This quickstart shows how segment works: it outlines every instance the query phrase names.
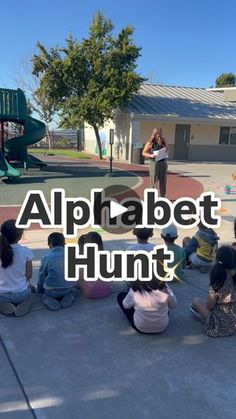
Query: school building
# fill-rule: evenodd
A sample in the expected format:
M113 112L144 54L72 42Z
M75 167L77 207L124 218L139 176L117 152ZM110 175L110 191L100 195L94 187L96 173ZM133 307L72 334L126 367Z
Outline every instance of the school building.
M170 149L169 158L174 160L193 161L210 161L229 162L236 161L236 88L215 88L211 89L155 85L156 84L143 84L124 113L121 109L116 109L115 121L108 121L100 131L100 135L103 149L103 155L109 155L110 151L109 140L109 129L114 129L114 139L113 154L115 159L135 163L143 163L142 152L143 146L155 127L161 127ZM85 151L97 154L95 134L91 126L85 123L84 132L84 139Z

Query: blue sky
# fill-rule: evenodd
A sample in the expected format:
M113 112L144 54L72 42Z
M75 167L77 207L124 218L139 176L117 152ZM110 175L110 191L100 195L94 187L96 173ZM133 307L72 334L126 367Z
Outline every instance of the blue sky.
M147 0L143 2L136 0L92 0L14 0L3 3L0 30L1 50L0 87L15 88L14 69L23 59L29 59L35 51L35 45L38 40L47 46L62 45L69 31L77 40L87 36L89 26L93 15L99 10L112 20L116 31L127 25L131 25L135 28L134 37L136 45L142 47L142 54L138 62L138 72L149 78L149 82L171 85L206 87L213 85L217 76L223 72L236 72L235 30L236 0L227 0L220 2L209 0L190 1L182 0Z

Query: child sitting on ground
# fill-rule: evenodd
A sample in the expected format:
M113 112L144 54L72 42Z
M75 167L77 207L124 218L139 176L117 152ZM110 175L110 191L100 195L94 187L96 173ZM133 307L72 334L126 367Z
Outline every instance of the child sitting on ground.
M178 236L176 225L172 224L162 230L161 237L163 238L168 250L172 251L174 255L174 261L170 263L169 261L168 266L170 268L175 268L174 271L174 279L181 280L179 281L183 280L183 268L185 261L185 253L182 247L174 243Z
M131 324L132 328L141 333L161 333L168 327L169 321L169 310L174 309L177 305L176 297L170 287L164 282L155 278L150 281L135 281L128 292L122 292L118 294L117 299L119 305Z
M192 238L186 237L183 240L183 248L185 252L186 261L191 263L194 267L199 268L202 272L206 272L212 268L218 246L218 242L219 238L215 232L212 228L207 228L201 221L198 225L198 230L196 234Z
M66 281L64 277L64 253L65 239L62 233L55 232L48 235L48 245L50 250L42 260L39 272L39 277L37 285L37 292L41 294L43 303L51 310L57 310L61 308L66 308L72 305L74 301L74 288L75 283L71 281Z
M127 250L132 250L136 251L140 250L149 251L147 252L152 251L155 245L151 243L150 244L148 240L153 236L153 229L151 228L135 228L133 231L133 235L135 235L137 239L137 243L134 244L129 246Z
M207 302L199 298L194 298L190 309L192 313L205 323L205 330L207 335L213 337L227 336L233 334L236 329L236 250L231 246L223 246L217 251L216 258L216 262L210 273L210 285Z
M15 220L10 219L4 222L1 227L0 233L0 312L7 315L14 314L18 317L27 313L30 309L32 301L31 298L31 291L29 281L32 276L32 263L33 255L31 250L27 247L19 244L23 234L24 229L20 229L15 226Z
M85 281L83 278L83 269L80 269L80 276L77 285L81 290L86 297L91 299L104 298L111 294L112 290L112 282L106 282L96 278L96 281ZM102 238L100 234L96 232L90 232L86 234L79 237L78 243L79 247L79 251L81 254L83 253L85 244L97 244L98 248L100 251L104 249Z

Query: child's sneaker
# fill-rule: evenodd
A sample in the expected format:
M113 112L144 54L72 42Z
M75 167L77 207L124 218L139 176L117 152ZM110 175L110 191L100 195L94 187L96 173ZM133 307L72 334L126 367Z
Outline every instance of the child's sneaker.
M64 296L61 301L61 306L62 308L66 308L70 307L73 303L75 299L74 295L70 294L65 296Z
M60 303L57 299L50 296L44 295L42 297L43 304L44 303L47 308L53 311L59 310L61 308L61 304Z
M14 304L7 302L1 302L0 305L0 313L4 314L5 315L9 315L15 313L16 308Z
M24 301L17 305L16 309L15 310L15 315L16 317L20 317L28 313L30 309L32 304L32 299L30 298L28 298L24 300Z

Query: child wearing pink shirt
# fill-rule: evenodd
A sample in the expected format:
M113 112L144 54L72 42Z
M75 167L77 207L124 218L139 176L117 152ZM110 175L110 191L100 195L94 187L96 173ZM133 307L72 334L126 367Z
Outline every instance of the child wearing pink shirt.
M85 281L81 274L78 282L78 286L81 290L85 297L92 299L104 298L111 294L112 290L112 282L106 282L101 280L97 278L96 281ZM78 241L79 249L80 253L83 253L84 245L89 243L93 244L97 244L99 250L103 250L103 243L102 238L100 234L96 232L90 232L86 234L81 236L80 236Z
M177 301L175 295L169 286L164 282L155 278L150 281L140 281L138 280L134 282L128 293L123 292L117 295L117 299L118 303L134 329L141 333L161 333L168 327L169 321L169 310L177 307Z

